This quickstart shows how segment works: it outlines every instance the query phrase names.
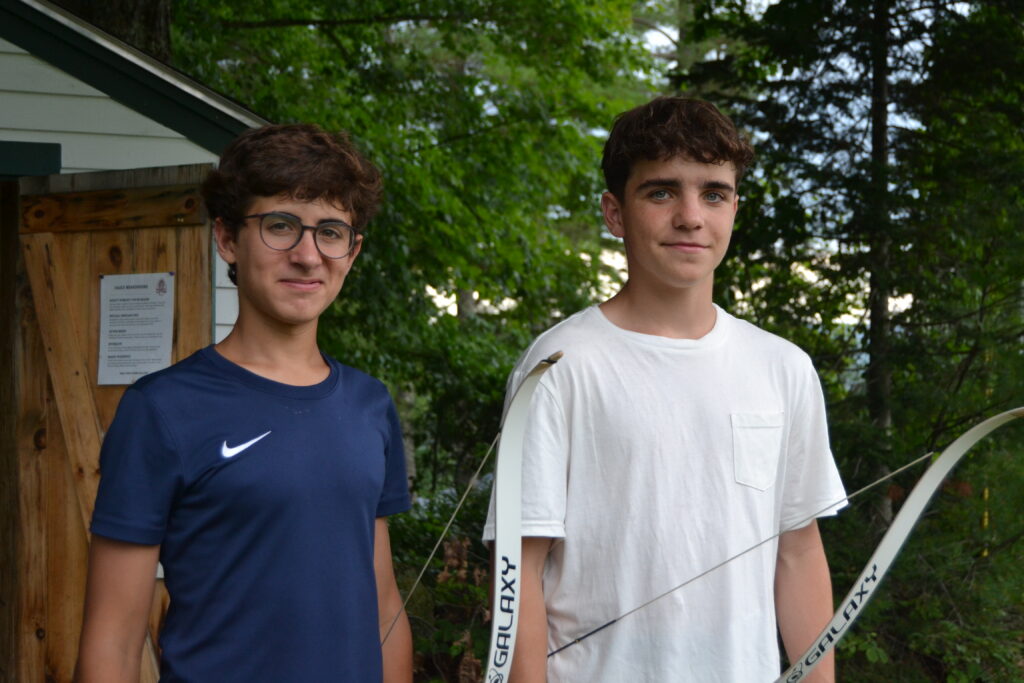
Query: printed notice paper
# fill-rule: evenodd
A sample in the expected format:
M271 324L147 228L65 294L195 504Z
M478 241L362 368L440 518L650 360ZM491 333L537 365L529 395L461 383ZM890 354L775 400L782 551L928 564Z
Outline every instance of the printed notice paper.
M170 366L173 332L174 292L174 273L162 272L101 276L99 356L97 384L102 385L129 385L142 375Z

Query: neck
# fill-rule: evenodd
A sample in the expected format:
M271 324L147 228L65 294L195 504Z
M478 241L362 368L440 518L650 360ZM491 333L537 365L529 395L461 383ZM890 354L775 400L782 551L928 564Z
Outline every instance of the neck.
M709 333L715 325L716 312L712 302L710 281L691 288L652 292L644 290L630 280L616 295L601 305L602 312L615 326L640 333L679 339L698 339Z
M320 352L316 342L316 320L304 326L271 326L250 324L241 314L231 333L214 347L222 356L256 374L281 383L302 386L316 384L326 379L330 371Z

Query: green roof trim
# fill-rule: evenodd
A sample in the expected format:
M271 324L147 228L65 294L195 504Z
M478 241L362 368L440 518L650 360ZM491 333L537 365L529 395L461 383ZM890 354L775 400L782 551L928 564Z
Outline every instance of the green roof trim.
M264 119L173 69L43 0L0 0L0 36L30 53L106 94L116 101L179 133L204 149L219 155L226 145L244 130L270 123Z
M46 143L11 141L0 141L0 179L14 179L24 176L42 176L60 173L61 167L61 145L56 143Z

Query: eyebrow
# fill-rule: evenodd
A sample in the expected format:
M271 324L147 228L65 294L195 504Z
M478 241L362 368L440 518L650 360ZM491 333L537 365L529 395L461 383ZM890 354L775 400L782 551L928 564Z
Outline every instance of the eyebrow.
M319 220L316 224L316 227L325 223L339 223L351 227L348 222L340 218L328 217ZM294 219L302 225L302 219L299 217L287 211L272 211L266 213L271 214L276 214L285 216Z
M672 178L651 178L637 186L636 191L640 192L647 189L657 187L661 187L679 190L683 185L679 180ZM700 184L700 189L705 190L721 190L734 192L735 188L727 182L710 180Z

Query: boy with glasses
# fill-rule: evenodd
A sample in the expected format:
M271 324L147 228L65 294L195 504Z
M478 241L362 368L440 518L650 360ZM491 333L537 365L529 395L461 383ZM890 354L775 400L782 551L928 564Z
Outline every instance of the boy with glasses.
M312 125L288 125L249 130L231 144L202 187L218 250L238 288L239 314L230 335L167 369L142 378L126 391L104 442L101 460L102 477L91 528L93 536L78 673L81 682L137 681L158 559L162 563L171 602L161 636L161 681L412 681L411 635L394 578L386 517L410 508L402 438L394 404L382 383L321 353L315 341L319 317L335 299L363 244L362 230L376 210L380 192L380 173L340 134L330 134Z
M729 120L707 102L667 96L618 116L604 150L602 165L608 189L600 200L608 231L624 241L629 280L610 300L576 314L541 335L525 353L509 380L510 393L539 361L560 350L565 354L541 379L531 405L523 449L521 610L511 683L560 683L769 682L780 675L776 625L790 657L801 655L831 618L832 600L828 568L814 516L834 513L845 496L829 447L822 392L809 357L790 343L728 314L712 302L714 271L726 253L738 205L737 182L754 154ZM831 657L806 680L832 681ZM494 536L493 511L484 538Z

